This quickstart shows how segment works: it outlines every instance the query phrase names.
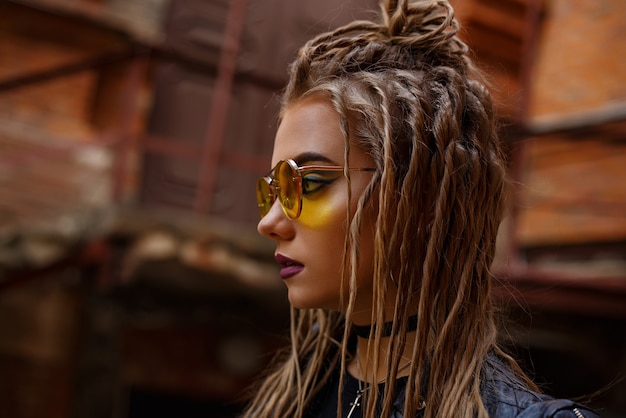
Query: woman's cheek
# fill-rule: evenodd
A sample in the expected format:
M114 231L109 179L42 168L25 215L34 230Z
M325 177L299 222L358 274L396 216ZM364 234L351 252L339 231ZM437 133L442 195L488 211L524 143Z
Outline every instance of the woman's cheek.
M345 211L345 200L333 199L332 193L324 193L319 196L309 197L303 196L303 202L302 211L298 220L305 227L313 229L319 229L327 226L332 223L339 211Z

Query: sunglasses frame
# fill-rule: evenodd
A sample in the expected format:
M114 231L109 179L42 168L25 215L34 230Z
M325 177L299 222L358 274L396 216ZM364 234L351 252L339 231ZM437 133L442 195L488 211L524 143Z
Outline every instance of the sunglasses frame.
M340 166L312 165L304 166L300 166L292 159L281 160L264 176L260 178L257 183L257 201L260 213L263 219L271 209L277 199L286 217L291 220L297 219L300 215L302 211L302 186L303 174L309 171L330 172L344 171L346 167ZM291 170L292 180L295 183L297 192L296 199L297 208L294 216L289 214L289 210L285 206L282 199L279 198L280 192L280 186L277 182L275 176L276 170L280 165L286 163ZM269 208L264 214L262 207L266 205L260 201L259 185L263 180L269 189L269 195L270 201ZM374 168L346 168L350 171L360 171L371 172L377 170Z

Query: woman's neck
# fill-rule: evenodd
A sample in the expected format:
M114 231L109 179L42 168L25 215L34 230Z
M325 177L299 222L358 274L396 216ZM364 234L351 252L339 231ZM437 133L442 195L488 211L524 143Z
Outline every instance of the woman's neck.
M392 337L383 337L377 347L372 344L370 346L370 352L368 353L368 338L357 337L357 345L355 355L348 363L347 369L350 374L357 379L371 383L379 383L385 380L387 373L387 358L389 354L390 346ZM398 369L397 377L408 376L410 367L415 337L414 339L415 331L410 331L407 335L406 343L402 351ZM377 355L378 361L376 367L374 359Z

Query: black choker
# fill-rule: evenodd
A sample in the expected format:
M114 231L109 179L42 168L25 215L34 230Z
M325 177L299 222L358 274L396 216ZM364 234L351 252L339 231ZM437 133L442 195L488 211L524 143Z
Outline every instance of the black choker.
M376 326L372 327L369 325L363 325L361 326L353 324L352 328L353 328L355 334L362 338L370 338L370 331L376 332ZM415 331L417 327L418 320L417 315L415 315L408 318L407 328L407 332ZM392 331L393 321L384 322L382 332L382 337L387 337L391 336Z

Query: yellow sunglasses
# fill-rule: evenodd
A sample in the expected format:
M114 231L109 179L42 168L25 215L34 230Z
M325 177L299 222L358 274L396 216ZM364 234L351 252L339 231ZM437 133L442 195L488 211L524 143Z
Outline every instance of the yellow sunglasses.
M303 175L309 172L314 171L322 173L327 172L345 171L343 166L320 166L316 165L306 166L299 166L293 159L279 161L276 165L267 175L260 178L257 183L257 188L256 192L259 210L261 218L267 215L277 197L283 210L288 219L295 220L300 216L302 209L302 201L303 189L302 185ZM375 168L347 168L351 171L375 171Z

